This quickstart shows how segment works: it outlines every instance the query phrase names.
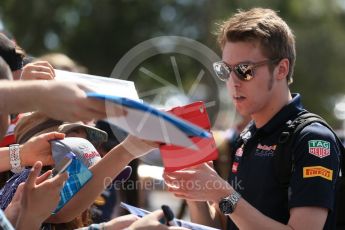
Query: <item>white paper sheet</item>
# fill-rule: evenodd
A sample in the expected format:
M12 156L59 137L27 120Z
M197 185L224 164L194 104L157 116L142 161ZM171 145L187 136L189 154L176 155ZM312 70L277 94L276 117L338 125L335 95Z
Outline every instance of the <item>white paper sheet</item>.
M175 218L175 220L180 227L184 227L193 230L218 230L215 228L210 227L203 225L197 224L190 222L178 219ZM124 208L130 212L130 213L139 217L143 217L151 213L151 212L148 211L143 209L138 208L134 206L129 205L125 203L121 202L120 205L123 209Z
M89 91L94 92L110 95L119 96L129 98L135 100L139 100L139 97L135 87L134 82L106 77L99 76L79 73L72 72L59 70L55 70L56 77L55 78L56 80L63 81L72 82L84 85Z

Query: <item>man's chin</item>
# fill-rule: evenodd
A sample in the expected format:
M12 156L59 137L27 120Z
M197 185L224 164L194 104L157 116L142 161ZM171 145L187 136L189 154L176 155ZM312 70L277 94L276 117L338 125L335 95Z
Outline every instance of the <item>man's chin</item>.
M236 107L236 109L237 113L244 117L250 116L252 114L250 112L242 108L238 107Z

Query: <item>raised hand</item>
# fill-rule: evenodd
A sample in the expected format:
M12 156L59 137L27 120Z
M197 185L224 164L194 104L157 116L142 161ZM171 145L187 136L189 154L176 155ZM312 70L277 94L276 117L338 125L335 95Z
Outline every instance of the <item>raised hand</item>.
M42 167L42 163L38 161L35 163L29 176L23 187L23 191L21 199L21 206L22 206L17 223L16 229L27 229L27 226L32 226L32 229L38 229L42 222L49 217L56 207L60 199L60 191L68 177L67 173L60 174L52 178L49 178L51 174L51 169L39 177Z
M152 214L147 215L139 220L135 221L135 222L127 228L130 230L186 230L186 228L180 227L163 225L158 221L163 218L163 211L161 210L157 210L157 211L150 213Z
M52 156L51 150L51 146L49 142L50 140L63 139L65 136L65 134L56 132L52 132L50 133L43 134L36 136L38 137L33 137L30 139L20 147L21 149L20 151L22 163L25 166L32 166L34 165L36 161L40 161L45 165L53 165L54 163Z
M55 73L53 67L46 61L37 61L28 64L24 66L20 75L20 80L51 80L55 78Z

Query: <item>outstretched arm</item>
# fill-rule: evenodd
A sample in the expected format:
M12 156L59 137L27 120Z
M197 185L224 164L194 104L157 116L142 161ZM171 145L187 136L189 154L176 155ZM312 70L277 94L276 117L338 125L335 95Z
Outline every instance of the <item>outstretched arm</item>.
M13 113L35 111L37 110L42 112L48 116L54 119L68 121L72 122L77 121L89 121L93 119L102 119L106 117L106 114L104 101L87 98L86 94L81 86L72 83L66 84L65 82L51 81L1 81L0 88L0 97L5 99L0 101L0 111L4 113ZM122 115L120 110L118 116ZM7 99L11 97L11 101Z
M54 163L51 153L51 147L49 141L57 139L62 139L66 136L64 134L55 132L43 134L32 138L22 145L19 146L20 150L19 152L20 154L21 166L33 166L36 161L40 161L45 165L53 165ZM7 171L11 169L10 160L9 147L2 147L0 150L0 172Z
M169 187L169 191L173 192L178 197L193 201L210 201L216 204L223 198L228 196L235 191L231 186L218 175L214 169L207 164L203 164L196 167L171 173L166 173L164 176L166 183ZM240 229L288 229L322 229L325 223L329 211L325 208L317 207L304 207L292 208L290 211L290 218L287 225L285 225L266 216L260 212L246 201L244 198L240 198L235 210L232 214L228 215L237 226ZM176 181L193 181L199 184L194 189L190 189L190 185L185 187L186 183L176 183Z
M78 215L89 207L100 194L114 179L129 162L145 154L157 146L156 144L145 142L138 139L132 136L128 136L124 141L115 147L98 162L89 169L93 172L93 177L56 215L50 217L46 222L57 223L61 223L71 221Z
M290 211L290 218L287 225L285 225L268 217L264 215L256 209L245 200L244 199L240 199L234 212L229 216L236 225L241 229L273 229L289 230L306 229L323 229L328 214L328 210L326 208L316 207L304 207L292 208Z

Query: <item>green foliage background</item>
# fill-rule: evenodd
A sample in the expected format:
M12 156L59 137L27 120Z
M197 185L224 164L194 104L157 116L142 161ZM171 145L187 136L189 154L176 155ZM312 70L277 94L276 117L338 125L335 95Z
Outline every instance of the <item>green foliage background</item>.
M68 55L81 64L87 67L90 73L100 75L109 76L115 65L127 51L139 43L151 38L164 35L184 36L197 40L221 55L212 33L215 29L215 23L228 17L239 8L246 9L257 6L271 8L277 10L295 32L297 43L297 60L292 91L302 93L304 105L310 110L320 114L336 127L341 123L335 119L333 111L335 101L338 96L344 94L345 90L344 66L345 54L345 0L190 0L180 0L176 1L162 0L59 0L1 0L0 5L0 12L4 25L15 37L18 43L31 55L38 56L48 52L62 52ZM174 76L161 66L151 64L157 73L163 73L167 80L174 81ZM142 83L150 87L150 82ZM189 72L185 71L184 75L188 76Z

